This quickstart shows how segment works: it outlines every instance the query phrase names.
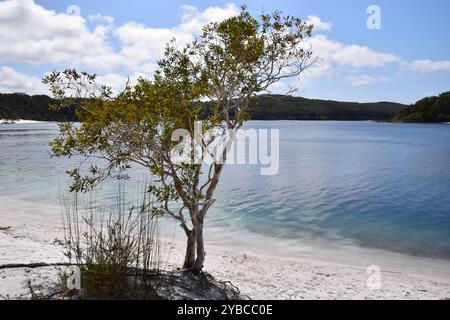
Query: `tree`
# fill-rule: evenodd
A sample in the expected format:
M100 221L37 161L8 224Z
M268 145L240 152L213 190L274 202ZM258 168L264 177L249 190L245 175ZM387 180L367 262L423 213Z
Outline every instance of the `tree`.
M310 48L306 46L305 40L311 36L312 27L295 17L282 17L280 13L264 14L255 20L244 7L239 15L220 22L206 25L198 38L181 49L177 49L175 41L169 43L153 79L139 79L136 85L127 84L125 89L114 97L108 87L97 88L94 75L69 69L63 72L55 71L44 78L44 83L50 84L53 95L60 100L59 108L69 105L76 108L81 123L79 127L69 123L60 123L60 134L51 144L54 156L70 156L77 154L87 157L102 159L103 166L92 164L88 168L78 167L69 172L74 179L72 191L87 190L107 177L126 178L126 170L133 164L138 164L148 169L156 180L149 190L160 204L154 209L155 213L168 215L178 220L187 237L187 243L184 267L195 272L202 271L205 258L203 231L204 219L215 200L214 193L220 179L229 148L237 131L249 117L249 103L261 92L268 92L271 86L281 80L298 76L316 61ZM191 146L188 158L178 162L175 156L179 146ZM211 101L207 116L202 118L202 109L199 101ZM196 134L199 125L202 132L214 129L215 135L199 138ZM216 160L209 164L201 161L208 152ZM211 148L220 141L222 148ZM176 134L181 127L184 135ZM200 146L200 158L197 151Z
M407 106L400 110L396 116L393 120L399 122L432 122L446 122L450 121L450 92L445 92L437 96L426 97L422 99L411 105Z

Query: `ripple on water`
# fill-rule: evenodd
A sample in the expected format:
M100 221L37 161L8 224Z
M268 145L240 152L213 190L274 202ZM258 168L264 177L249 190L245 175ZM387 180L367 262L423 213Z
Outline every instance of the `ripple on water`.
M231 242L253 241L255 235L267 236L277 240L285 239L296 243L318 238L415 254L450 257L450 130L450 126L432 125L407 125L361 122L249 122L247 127L280 129L280 169L276 176L260 176L258 166L226 166L223 179L217 191L217 201L207 220L210 241L216 239ZM0 128L0 192L19 207L24 200L36 207L58 203L60 192L66 190L69 183L64 171L76 163L76 159L49 159L48 141L58 133L56 123L14 125ZM98 194L104 203L114 203L118 188L116 184L106 183ZM145 179L146 172L137 170L133 174L142 184Z

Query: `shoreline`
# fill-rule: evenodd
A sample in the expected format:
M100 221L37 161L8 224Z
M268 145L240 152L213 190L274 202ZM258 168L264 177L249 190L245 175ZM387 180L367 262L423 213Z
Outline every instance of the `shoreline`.
M302 261L319 264L329 264L352 267L366 270L368 266L377 265L383 271L397 273L406 273L440 279L450 280L450 259L446 258L433 256L417 255L380 248L361 246L350 240L332 240L319 237L304 239L296 239L278 238L247 231L243 229L238 231L234 229L232 230L213 228L206 226L205 230L206 252L208 247L212 247L232 252L243 252L256 256ZM185 246L185 236L175 221L168 220L159 222L164 234L172 235L172 237L164 237L162 241L178 243ZM221 232L223 236L216 236Z
M391 269L383 265L380 266L381 289L371 289L367 286L370 275L367 270L371 260L364 265L350 261L335 261L339 259L318 260L313 257L304 257L264 254L246 245L236 246L218 245L213 241L206 240L206 259L204 270L222 281L229 281L240 289L242 294L254 299L441 299L450 298L450 275L436 269L435 275L411 271L417 268L419 263L423 264L422 268L435 267L439 261L435 260L398 254L398 258L404 258L403 264L410 267L406 270ZM1 215L1 227L12 226L7 230L0 231L0 264L41 262L54 263L65 261L60 249L54 240L61 239L62 232L59 219L37 219L29 214L19 213L8 215ZM32 269L25 268L0 270L0 299L9 298L25 298L29 296L27 285L28 278L36 286L44 291L55 286L58 279L58 268L47 267ZM161 269L176 269L181 267L184 255L184 241L161 237ZM373 254L378 251L368 250ZM335 251L335 256L341 254Z
M337 119L252 119L248 122L364 122L383 123L406 124L450 124L450 122L407 122L386 120L370 119L349 119L345 120ZM13 120L13 123L5 123L11 120L5 119L0 119L0 125L21 124L28 124L51 123L59 123L62 121L44 120L39 120L23 119ZM72 123L80 123L77 121L66 121Z
M0 119L0 125L6 125L23 124L35 124L48 122L49 121L33 120L29 120L19 119L15 120L5 119ZM13 122L10 122L11 121Z

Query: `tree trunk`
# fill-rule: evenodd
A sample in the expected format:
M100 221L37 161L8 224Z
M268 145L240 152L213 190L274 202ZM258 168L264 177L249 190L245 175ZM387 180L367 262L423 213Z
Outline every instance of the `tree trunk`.
M204 244L203 233L203 223L199 223L196 229L196 237L197 255L194 266L192 270L194 272L200 272L202 269L204 264L205 256Z
M188 269L193 270L195 264L196 246L196 230L194 229L187 232L186 231L187 239L187 244L184 263L183 266L184 269Z

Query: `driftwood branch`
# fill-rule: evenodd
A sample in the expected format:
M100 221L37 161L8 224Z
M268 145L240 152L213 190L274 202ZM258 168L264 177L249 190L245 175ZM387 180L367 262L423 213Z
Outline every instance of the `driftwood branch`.
M37 268L41 267L60 266L71 266L75 264L71 263L45 263L42 262L38 263L18 264L6 264L0 265L0 270L3 269L22 268Z

